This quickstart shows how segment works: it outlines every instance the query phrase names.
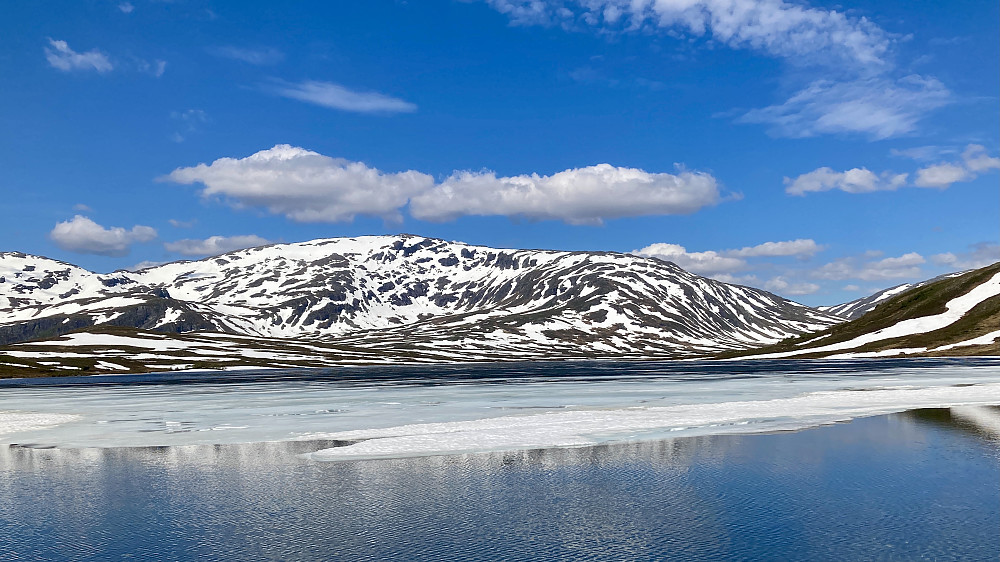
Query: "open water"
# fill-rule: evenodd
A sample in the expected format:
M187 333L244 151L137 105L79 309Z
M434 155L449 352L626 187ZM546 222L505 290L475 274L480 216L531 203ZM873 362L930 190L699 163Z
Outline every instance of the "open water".
M0 471L0 560L997 560L1000 540L1000 409L988 405L1000 377L996 360L927 360L923 361L497 365L151 376L0 382ZM787 430L854 419L811 429Z

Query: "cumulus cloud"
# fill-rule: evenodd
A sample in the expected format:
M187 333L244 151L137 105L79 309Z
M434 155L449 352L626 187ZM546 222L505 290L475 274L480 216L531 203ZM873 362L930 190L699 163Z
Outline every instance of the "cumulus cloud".
M765 257L792 256L809 257L823 250L824 246L817 244L813 239L795 239L797 240L774 242L767 242L758 245L735 250L729 250L725 251L725 255L737 257Z
M753 275L736 276L732 273L755 267L745 258L776 257L787 257L792 256L807 258L823 250L823 246L810 239L797 239L788 241L768 242L743 248L716 251L688 252L684 246L668 243L655 243L638 250L633 250L633 254L657 258L672 262L686 270L711 277L724 282L751 285L757 285L757 278Z
M992 242L982 242L971 246L968 252L954 253L950 252L937 254L930 256L930 261L935 264L941 266L945 266L956 271L970 269L976 269L987 266L1000 261L1000 245Z
M417 106L410 102L380 93L372 92L355 91L338 84L327 82L308 80L297 83L275 80L261 86L262 90L272 94L329 108L358 113L410 113L417 110Z
M825 79L815 81L782 103L749 111L737 120L741 122L769 125L768 132L774 136L798 138L811 137L823 134L856 133L863 134L874 140L890 138L914 132L918 122L926 113L950 103L952 94L940 81L932 77L910 75L896 81L882 76L845 82L837 82Z
M71 49L66 41L52 39L48 39L49 46L44 48L46 58L51 66L62 71L87 70L93 70L99 73L109 72L114 68L107 56L97 49L79 53Z
M243 48L232 46L209 47L208 52L216 56L240 61L259 66L273 65L281 62L284 58L284 53L274 48Z
M886 190L894 190L906 185L908 174L896 174L887 172L877 175L866 168L855 168L842 172L837 172L828 167L823 167L792 179L785 176L786 193L794 195L804 195L809 192L819 192L837 189L850 193L861 193Z
M118 4L118 9L123 13L128 14L134 11L134 6L129 2L123 2Z
M902 187L947 188L953 183L970 181L991 170L1000 169L1000 158L988 155L985 147L970 143L963 153L961 161L940 163L922 168L916 171L916 178L912 183L908 182L909 174L885 171L878 175L865 168L855 168L842 172L838 172L828 167L822 167L794 178L784 177L786 193L793 195L804 195L810 192L819 192L837 189L850 193L863 193L876 191L895 190Z
M239 235L230 237L212 236L206 239L185 239L163 244L167 250L187 256L201 256L216 255L236 250L260 246L272 243L272 241L256 235Z
M773 56L800 60L835 62L866 66L882 66L893 37L865 18L851 17L837 11L810 7L777 0L694 0L672 1L644 0L486 0L496 10L507 15L515 25L559 25L565 28L595 27L605 31L638 31L659 30L675 36L681 34L696 37L706 37L734 48L747 48L765 52Z
M600 224L603 220L631 216L690 213L720 200L716 179L707 173L680 171L675 174L647 172L639 169L614 167L606 164L564 171L550 176L526 175L502 178L491 172L456 172L438 184L430 175L415 171L387 173L358 162L333 158L290 145L279 145L242 159L222 158L212 163L177 169L162 179L184 184L201 183L203 197L219 196L235 206L262 207L300 222L346 222L361 214L396 221L402 219L401 209L408 204L410 215L420 220L445 221L468 215L495 215L558 220L573 224Z
M954 183L970 181L991 170L1000 169L1000 158L989 156L982 145L970 144L964 151L960 161L941 163L923 168L917 171L917 177L914 182L914 186L946 189Z
M688 252L684 246L667 243L655 243L631 253L648 257L653 257L672 262L685 270L702 275L715 276L741 270L746 268L747 262L743 259L725 256L716 251Z
M765 281L764 288L770 291L787 295L806 295L815 293L820 289L819 285L812 283L797 283L789 282L784 276L778 276Z
M244 158L221 158L211 163L176 169L163 179L183 184L203 184L201 195L206 198L220 197L237 207L260 207L298 222L346 222L358 215L374 216L393 221L402 220L400 210L412 196L430 189L434 182L432 176L414 171L385 173L361 163L330 157L289 145L279 145Z
M431 190L415 196L410 202L410 212L415 218L434 221L450 220L465 215L493 215L520 216L532 219L557 219L573 224L600 224L603 220L628 216L688 214L719 201L719 193L715 178L705 173L681 171L677 174L647 172L640 169L616 167L606 164L566 170L547 177L534 174L499 178L494 172L456 172Z
M131 248L132 244L151 241L157 237L156 230L148 226L137 225L128 230L121 227L114 227L106 228L98 224L87 217L77 214L72 220L57 223L49 235L50 239L62 249L73 252L118 257L127 255Z
M811 272L812 276L819 279L836 280L857 279L867 281L880 281L904 278L920 278L923 274L920 266L926 262L925 258L916 252L911 252L900 256L867 261L862 257L852 257L842 258L826 264Z

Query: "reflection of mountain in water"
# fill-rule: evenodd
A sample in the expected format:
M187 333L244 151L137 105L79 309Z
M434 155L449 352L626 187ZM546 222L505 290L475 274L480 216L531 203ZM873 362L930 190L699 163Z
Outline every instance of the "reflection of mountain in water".
M969 433L988 440L1000 442L1000 406L965 406L963 407L917 409L906 412L901 415L919 422L933 424L948 429Z
M874 417L805 431L765 435L716 436L591 447L331 463L312 462L296 455L336 444L325 442L281 442L238 445L84 449L0 448L0 559L63 560L490 560L828 560L895 559L991 559L999 550L995 448L946 424L922 422L942 414L938 410L904 417Z

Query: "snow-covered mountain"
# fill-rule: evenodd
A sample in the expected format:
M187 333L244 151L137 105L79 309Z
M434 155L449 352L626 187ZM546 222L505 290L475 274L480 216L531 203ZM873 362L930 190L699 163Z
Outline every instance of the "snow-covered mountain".
M74 330L113 326L169 333L219 333L263 339L310 341L393 355L439 352L452 359L492 357L701 357L724 350L753 348L838 323L839 318L756 289L722 283L688 273L668 261L620 253L497 249L408 235L328 239L251 248L197 261L171 263L134 272L98 274L58 261L16 253L0 253L0 345L49 338Z

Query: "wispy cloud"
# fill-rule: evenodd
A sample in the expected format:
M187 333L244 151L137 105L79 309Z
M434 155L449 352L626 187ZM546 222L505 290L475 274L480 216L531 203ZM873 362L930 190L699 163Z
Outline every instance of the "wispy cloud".
M377 92L354 91L338 84L327 82L308 80L296 83L292 83L280 80L274 80L268 83L261 85L261 89L272 94L338 110L362 113L410 113L418 110L416 105L401 99Z
M50 239L64 250L80 253L119 257L129 254L132 244L151 241L157 237L156 230L148 226L137 225L127 230L121 227L104 227L85 216L76 215L72 220L57 223L49 235Z
M218 46L209 48L208 52L216 56L240 61L259 66L265 66L277 64L284 60L284 53L277 49L273 48L244 48L232 46Z
M195 133L200 131L202 125L209 122L208 114L204 111L199 109L187 109L189 110L171 112L170 117L173 122L179 127L171 136L171 140L179 143L184 141L188 135Z
M43 49L47 60L52 67L67 72L77 70L83 71L91 70L101 73L110 72L114 67L106 55L97 49L79 53L70 48L67 41L48 39L49 45Z
M719 116L739 115L737 122L764 125L771 136L799 138L831 134L863 135L875 140L915 133L921 120L934 110L953 101L950 91L934 76L904 75L897 69L894 45L904 37L886 31L869 19L836 10L810 6L805 2L777 0L484 0L494 9L507 15L513 25L558 26L570 31L590 30L603 34L636 33L660 33L684 40L686 46L699 44L691 39L704 39L707 47L720 44L736 49L747 49L786 61L786 82L799 85L785 101L757 109L715 113ZM577 81L598 81L599 75L586 66L570 74Z
M863 134L874 140L884 139L909 134L916 130L918 122L930 111L948 104L952 97L950 91L939 81L932 77L909 75L896 81L882 77L843 82L838 82L824 79L815 81L780 104L752 110L737 118L737 122L769 125L768 133L774 136L799 138L816 136L822 134Z
M908 278L913 279L919 278L924 274L920 266L926 263L926 259L918 253L910 252L897 257L892 257L880 259L873 259L862 256L845 257L826 264L810 272L811 276L818 279L835 280L845 280L884 281Z
M236 250L269 244L273 241L256 235L239 235L230 237L218 236L212 236L206 239L186 239L165 243L164 246L167 251L178 253L187 256L203 256L216 255Z
M970 246L969 250L965 252L954 253L950 252L937 254L930 256L930 261L938 265L948 267L955 270L974 269L984 267L1000 261L1000 244L993 242L981 242Z
M557 25L567 29L590 28L608 32L658 31L669 34L708 38L731 47L758 50L773 56L795 60L798 65L803 62L846 63L868 67L886 65L885 57L895 37L865 18L849 16L841 12L775 0L751 2L744 0L689 0L672 2L648 0L485 0L492 8L507 15L514 25Z
M764 288L770 291L783 294L795 296L807 295L815 293L820 290L821 286L814 283L802 282L791 282L783 276L777 276L770 279L764 283Z
M127 2L122 2L118 4L119 10L123 13L128 14L134 11L134 7L131 3L126 1Z

